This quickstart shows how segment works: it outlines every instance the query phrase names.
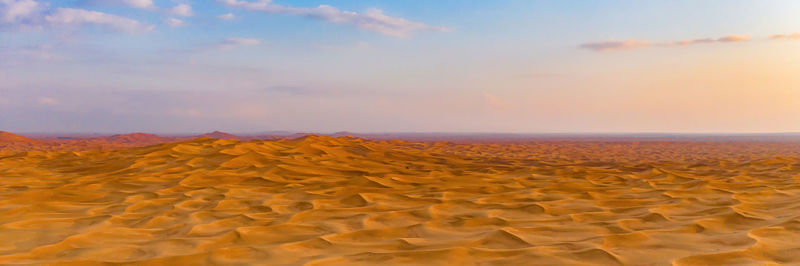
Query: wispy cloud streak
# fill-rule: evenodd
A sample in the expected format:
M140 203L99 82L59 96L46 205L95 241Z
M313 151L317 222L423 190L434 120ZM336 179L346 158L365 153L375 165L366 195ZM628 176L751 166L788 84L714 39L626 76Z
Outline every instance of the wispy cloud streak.
M745 35L728 35L718 38L703 38L697 39L666 42L652 42L643 40L633 39L618 41L614 41L590 42L579 45L579 48L600 52L630 50L655 46L660 47L672 47L696 45L700 44L723 43L733 43L749 41L752 37Z
M98 26L118 31L132 33L142 33L151 31L154 27L136 20L117 15L100 12L74 8L62 8L48 9L49 4L39 2L32 0L0 0L0 27L12 30L37 29L41 29L45 27L59 27L63 26L76 27L91 25Z
M232 49L237 47L246 46L254 46L262 44L261 40L249 38L233 37L235 38L228 38L218 43L216 46L221 49L226 50Z
M73 25L77 26L86 25L97 25L125 32L136 33L148 32L154 28L152 25L147 25L136 20L123 17L116 15L99 12L80 9L66 8L57 8L49 15L45 16L45 20L51 24L60 25Z
M779 34L771 35L769 38L769 39L774 40L800 40L800 33L792 33L788 34Z
M384 14L382 10L373 8L369 9L362 13L340 10L332 6L326 5L322 5L312 8L302 8L288 7L271 3L270 0L249 1L235 0L217 0L221 3L232 8L239 8L271 14L278 14L302 16L329 22L350 25L362 29L375 32L386 35L400 37L406 37L417 31L429 31L448 32L452 30L446 27L431 26L423 23L411 21L403 18L393 17Z
M615 41L591 42L582 44L578 47L585 49L602 52L605 51L609 51L628 50L641 48L648 47L652 45L651 43L643 40L629 39L631 40Z

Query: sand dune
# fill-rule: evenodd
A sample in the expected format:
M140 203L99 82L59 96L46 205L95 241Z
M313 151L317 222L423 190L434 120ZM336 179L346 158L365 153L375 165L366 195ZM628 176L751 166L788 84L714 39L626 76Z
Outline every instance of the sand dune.
M0 142L8 143L17 142L35 142L35 140L19 135L12 133L4 131L0 131Z
M370 141L356 138L307 136L301 139L245 142L207 138L142 147L101 151L71 147L62 151L0 150L0 265L132 263L183 265L213 264L314 265L371 265L375 264L468 265L473 264L616 265L800 264L800 146L790 143L559 142L455 144L444 142Z

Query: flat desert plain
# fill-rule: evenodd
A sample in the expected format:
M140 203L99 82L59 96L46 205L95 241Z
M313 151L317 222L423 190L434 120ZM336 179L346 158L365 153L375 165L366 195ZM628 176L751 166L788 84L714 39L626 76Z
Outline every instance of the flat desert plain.
M112 263L152 265L388 265L405 264L428 265L667 265L800 264L800 146L796 143L758 142L666 142L606 141L424 142L364 140L360 138L307 136L299 139L238 141L203 138L143 146L99 150L78 145L51 145L41 149L37 143L9 145L0 153L0 264L90 265Z

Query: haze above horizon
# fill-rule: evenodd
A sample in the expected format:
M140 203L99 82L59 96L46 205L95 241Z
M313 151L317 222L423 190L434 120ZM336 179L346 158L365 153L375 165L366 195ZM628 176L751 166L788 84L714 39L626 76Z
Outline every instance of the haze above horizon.
M600 133L747 133L800 132L800 20L795 13L800 7L799 1L522 1L426 1L148 0L0 0L0 130L12 132L151 132L156 133L207 132L219 129L236 133L282 130L293 132L478 132L595 134Z

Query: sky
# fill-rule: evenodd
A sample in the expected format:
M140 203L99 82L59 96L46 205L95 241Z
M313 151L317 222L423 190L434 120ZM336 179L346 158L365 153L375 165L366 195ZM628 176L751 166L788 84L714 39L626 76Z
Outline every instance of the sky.
M800 15L800 0L779 0L547 1L525 0L499 1L416 0L400 1L169 0L0 0L0 130L15 132L182 133L218 130L241 133L280 130L303 132L427 132L601 133L627 132L728 133L800 132Z

